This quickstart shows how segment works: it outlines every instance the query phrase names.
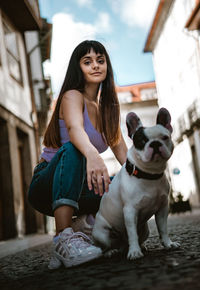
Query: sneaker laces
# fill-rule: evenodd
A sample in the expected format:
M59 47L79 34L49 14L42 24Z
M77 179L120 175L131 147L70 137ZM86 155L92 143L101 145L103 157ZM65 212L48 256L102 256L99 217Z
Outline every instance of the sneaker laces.
M71 236L63 234L62 238L62 242L66 242L67 246L72 242L76 244L77 247L83 248L87 248L89 243L90 245L92 242L92 240L85 234L81 232L74 232Z

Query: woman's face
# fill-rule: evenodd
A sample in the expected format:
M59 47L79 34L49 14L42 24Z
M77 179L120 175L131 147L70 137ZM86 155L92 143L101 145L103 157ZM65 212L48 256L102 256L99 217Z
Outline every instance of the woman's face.
M98 84L105 80L107 73L107 64L105 56L106 55L99 54L99 52L97 55L93 49L91 49L90 52L83 56L80 60L80 67L84 75L84 78L87 83L98 83Z

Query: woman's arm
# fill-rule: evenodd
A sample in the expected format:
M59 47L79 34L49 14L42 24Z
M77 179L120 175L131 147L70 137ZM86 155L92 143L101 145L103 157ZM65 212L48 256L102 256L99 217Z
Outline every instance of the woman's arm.
M127 154L127 149L128 151L126 144L122 135L122 132L121 134L121 139L119 143L115 146L113 147L111 147L111 149L113 152L115 156L121 165L122 165L126 162Z
M87 178L88 186L91 191L92 187L92 183L94 187L95 193L103 194L103 179L104 181L105 190L107 193L110 181L107 169L103 160L99 154L98 150L92 145L87 134L84 129L83 110L84 106L83 97L81 93L75 90L70 90L64 94L61 104L61 108L60 112L65 122L70 138L70 140L75 147L86 157L87 165L86 163L87 169Z

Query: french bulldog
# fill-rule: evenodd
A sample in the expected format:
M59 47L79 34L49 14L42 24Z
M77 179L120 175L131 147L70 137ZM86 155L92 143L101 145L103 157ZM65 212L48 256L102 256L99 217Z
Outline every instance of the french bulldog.
M109 187L109 191L103 195L100 205L99 210L96 215L95 222L92 234L95 244L101 247L106 254L110 257L114 252L123 248L125 239L128 249L127 258L131 260L137 259L143 257L142 248L143 244L149 235L148 220L154 215L162 245L166 248L176 248L180 246L178 242L172 242L168 235L167 228L168 206L168 197L170 186L168 181L164 172L166 168L167 161L172 154L174 147L171 138L172 128L170 123L171 117L167 109L161 108L157 115L156 125L151 127L143 127L141 120L135 113L131 112L126 116L126 123L128 131L128 136L132 139L133 144L127 153L127 160L119 172L113 179Z

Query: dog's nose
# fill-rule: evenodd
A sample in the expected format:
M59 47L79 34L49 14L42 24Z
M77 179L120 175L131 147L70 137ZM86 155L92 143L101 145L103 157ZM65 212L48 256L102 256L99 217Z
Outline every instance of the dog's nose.
M154 152L159 152L159 147L163 146L162 145L159 141L153 141L152 143L151 141L150 148L151 146L154 150Z

